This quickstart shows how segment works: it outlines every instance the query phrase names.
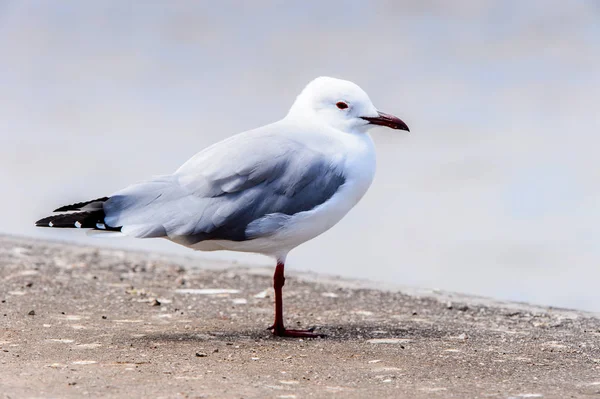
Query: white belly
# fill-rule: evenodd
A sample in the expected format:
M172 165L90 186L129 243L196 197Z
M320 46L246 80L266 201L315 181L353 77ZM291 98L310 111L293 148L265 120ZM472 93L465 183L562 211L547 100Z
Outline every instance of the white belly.
M191 246L193 249L206 251L227 250L259 253L283 259L291 249L325 232L337 223L356 205L366 192L372 182L376 168L374 146L369 136L364 133L363 137L353 137L354 141L350 141L343 167L345 172L346 181L334 195L326 202L310 210L293 215L285 225L275 233L267 237L238 242L223 240L213 240L200 242Z

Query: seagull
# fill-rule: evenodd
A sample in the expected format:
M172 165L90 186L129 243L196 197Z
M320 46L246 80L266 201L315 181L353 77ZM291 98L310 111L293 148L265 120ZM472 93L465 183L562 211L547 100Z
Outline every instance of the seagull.
M277 122L235 135L200 151L173 173L129 186L109 196L61 207L55 210L56 214L37 221L36 226L44 227L92 229L94 233L121 235L142 238L163 238L196 250L208 251L223 250L257 253L272 257L276 262L273 283L275 295L275 321L269 329L276 336L307 338L323 337L312 330L289 330L284 326L282 292L285 281L284 266L288 253L297 246L325 232L341 220L359 201L371 185L376 169L375 148L368 131L373 125L408 131L408 127L401 119L377 110L364 90L353 82L329 77L318 77L309 83L297 97L286 116Z

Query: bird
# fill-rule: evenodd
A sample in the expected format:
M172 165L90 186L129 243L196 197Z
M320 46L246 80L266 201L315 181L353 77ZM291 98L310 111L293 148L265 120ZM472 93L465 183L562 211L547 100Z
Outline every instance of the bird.
M92 233L148 238L163 238L195 250L208 251L225 250L263 254L275 260L273 283L275 297L275 317L273 325L268 328L276 337L314 338L325 336L314 332L314 328L303 330L287 329L284 324L282 289L285 283L284 267L289 251L325 232L337 223L358 203L373 182L376 166L375 146L368 132L375 125L409 132L407 124L397 117L378 110L364 90L351 81L322 76L310 81L296 98L287 114L279 121L234 135L208 147L196 154L173 173L128 186L112 195L60 207L53 215L37 221L35 225L41 227L91 229Z

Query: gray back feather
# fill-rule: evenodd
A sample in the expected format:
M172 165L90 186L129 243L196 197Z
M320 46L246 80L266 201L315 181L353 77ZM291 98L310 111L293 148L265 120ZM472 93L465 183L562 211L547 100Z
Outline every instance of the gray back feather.
M175 237L188 244L214 239L240 241L267 236L278 230L291 215L312 209L330 199L345 181L341 173L333 166L329 157L317 150L308 148L288 138L267 131L260 134L251 131L231 138L206 149L192 158L173 175L159 177L147 182L134 185L116 193L104 204L105 222L110 226L122 226L122 232L139 237Z

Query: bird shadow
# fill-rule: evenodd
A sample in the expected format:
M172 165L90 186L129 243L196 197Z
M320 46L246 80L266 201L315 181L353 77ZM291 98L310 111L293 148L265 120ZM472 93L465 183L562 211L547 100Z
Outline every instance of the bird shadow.
M413 325L400 328L396 327L392 328L388 325L366 324L352 324L331 325L316 328L314 333L325 334L323 338L307 339L308 341L321 340L338 342L351 341L362 341L370 339L403 338L410 339L441 339L449 336L451 332L430 326ZM163 332L149 333L139 337L131 338L135 341L148 343L153 342L220 342L267 341L281 342L299 340L295 338L274 337L268 329L245 329L243 330L228 330L224 331L206 330L200 330L185 332Z

